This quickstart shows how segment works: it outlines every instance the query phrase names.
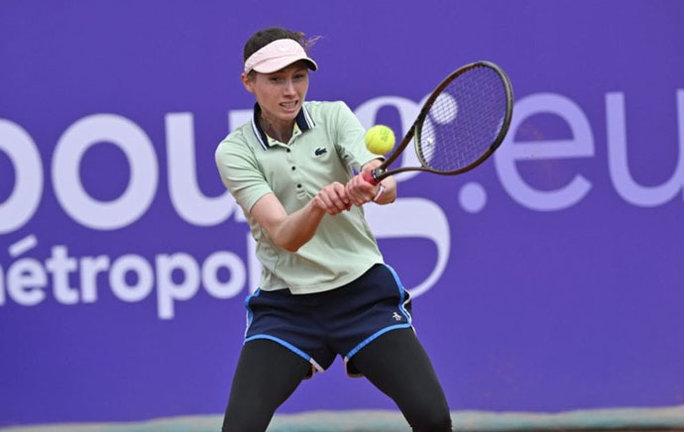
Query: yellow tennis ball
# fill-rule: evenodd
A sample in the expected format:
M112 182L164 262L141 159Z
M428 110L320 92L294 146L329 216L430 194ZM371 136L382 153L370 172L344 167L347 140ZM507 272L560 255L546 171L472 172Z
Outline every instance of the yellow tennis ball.
M394 147L395 141L395 137L392 129L384 125L375 125L368 130L365 136L365 143L368 150L374 154L383 155L389 152Z

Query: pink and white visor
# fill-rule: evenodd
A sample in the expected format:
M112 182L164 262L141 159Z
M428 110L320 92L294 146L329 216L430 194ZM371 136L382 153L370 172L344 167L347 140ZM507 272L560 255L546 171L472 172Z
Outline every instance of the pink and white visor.
M308 57L303 47L296 41L292 39L280 39L272 42L263 47L250 56L245 62L244 73L247 74L253 70L262 73L271 73L279 70L295 62L302 60L306 61L308 67L312 70L317 70L318 66L314 60Z

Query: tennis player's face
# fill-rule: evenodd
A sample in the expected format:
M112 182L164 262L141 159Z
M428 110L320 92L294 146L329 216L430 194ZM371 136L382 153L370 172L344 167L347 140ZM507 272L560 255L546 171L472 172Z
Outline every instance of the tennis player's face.
M308 69L304 62L297 62L276 72L268 74L257 73L252 79L243 80L248 91L254 94L262 112L262 116L272 122L281 124L285 123L291 125L301 108L308 90Z

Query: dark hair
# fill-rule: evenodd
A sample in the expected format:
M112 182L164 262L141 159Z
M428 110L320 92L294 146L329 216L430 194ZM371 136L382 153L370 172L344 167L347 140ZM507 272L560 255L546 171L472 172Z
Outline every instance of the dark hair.
M243 62L247 60L250 56L263 47L276 40L283 39L292 39L298 42L306 51L318 38L306 39L304 33L290 30L280 27L272 27L258 31L249 38L245 44L243 52Z

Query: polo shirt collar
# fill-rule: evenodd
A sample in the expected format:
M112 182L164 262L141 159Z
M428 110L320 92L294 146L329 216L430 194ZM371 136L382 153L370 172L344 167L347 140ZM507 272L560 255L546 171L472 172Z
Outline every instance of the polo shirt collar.
M267 135L260 126L258 120L261 113L261 109L257 102L255 103L253 113L252 124L252 128L260 144L264 150L270 148L269 140ZM315 123L303 104L302 107L294 120L302 133L303 133L316 126Z

